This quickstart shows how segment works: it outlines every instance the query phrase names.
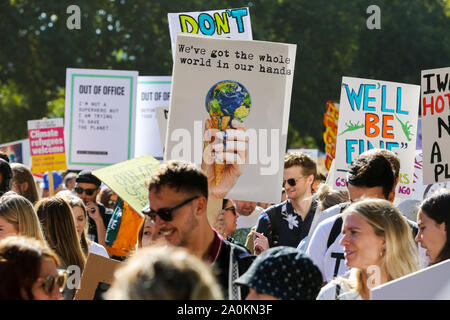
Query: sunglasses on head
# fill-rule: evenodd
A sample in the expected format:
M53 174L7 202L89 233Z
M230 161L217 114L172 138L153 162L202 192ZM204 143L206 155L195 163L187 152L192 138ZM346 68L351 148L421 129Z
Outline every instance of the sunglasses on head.
M62 292L64 288L66 281L67 277L67 273L64 271L58 271L58 275L50 275L46 277L41 285L44 291L47 295L51 295L55 287L56 285L61 293Z
M94 194L97 189L83 189L82 187L76 186L75 189L74 189L77 194L82 194L84 192L87 194L85 195L92 196Z
M173 212L178 209L182 207L192 201L200 197L201 196L197 196L190 198L178 205L172 208L161 208L155 211L150 208L150 205L146 206L141 212L145 215L149 217L152 221L156 221L156 216L159 216L162 220L167 221L172 221L173 217Z

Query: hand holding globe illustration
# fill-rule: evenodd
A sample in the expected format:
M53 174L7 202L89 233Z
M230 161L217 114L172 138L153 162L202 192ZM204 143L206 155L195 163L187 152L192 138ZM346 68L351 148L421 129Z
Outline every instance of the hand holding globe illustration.
M250 95L245 87L237 81L225 80L217 83L211 87L206 96L205 103L206 109L210 116L206 121L205 127L204 148L202 168L207 173L210 193L214 198L224 198L234 185L239 177L242 173L242 166L245 162L247 150L247 142L244 125L242 120L248 116L251 105L251 100Z

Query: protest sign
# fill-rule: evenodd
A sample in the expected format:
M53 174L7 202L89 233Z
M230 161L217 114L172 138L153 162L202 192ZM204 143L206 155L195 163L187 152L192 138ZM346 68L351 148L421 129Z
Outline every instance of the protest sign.
M103 300L104 298L102 295L108 290L114 279L114 272L124 263L117 260L109 259L99 255L89 253L81 279L80 288L75 295L74 300Z
M252 40L252 32L249 8L245 7L236 9L225 9L209 11L197 12L168 13L169 28L171 40L172 53L175 60L175 46L178 33L186 33L197 34L222 38L227 38L248 40Z
M66 80L65 133L68 151L68 167L75 170L90 169L95 169L108 166L134 157L136 88L138 72L134 71L100 70L90 69L67 69Z
M391 150L399 156L401 164L398 183L396 189L396 198L410 198L412 191L412 179L414 171L414 162L416 142L416 136L420 90L420 86L392 82L345 77L343 76L340 101L335 170L335 188L346 188L346 174L348 166L357 156L365 151L375 148Z
M29 138L21 140L0 144L0 151L1 151L7 154L11 162L21 163L29 167L31 166L30 151Z
M424 156L423 170L424 183L429 184L450 180L450 172L449 168L450 156L450 150L448 147L450 143L450 67L438 69L423 70L421 74L422 102L421 100L423 133L422 144L422 148Z
M165 106L169 105L171 81L171 76L144 76L138 77L136 115L135 155L136 158L145 155L150 155L158 160L163 160L163 149L160 136L160 130L158 130L158 124L157 120L156 109L161 106Z
M104 168L93 171L92 174L96 176L109 187L121 198L140 214L142 210L148 203L148 191L146 184L152 175L159 166L160 162L148 155L126 161Z
M166 134L168 121L169 113L169 107L167 106L164 106L156 108L156 116L158 124L160 138L163 151L165 150L166 138Z
M41 173L54 170L67 170L64 137L63 118L56 118L54 119L32 120L27 121L28 129L30 151L32 162L31 171L34 173Z
M331 164L335 157L336 144L337 130L339 115L339 104L328 101L326 107L326 111L324 115L323 123L325 127L325 131L323 137L325 144L325 150L326 154L325 163L325 167L329 172Z
M296 45L266 42L224 39L181 34L178 34L176 57L174 67L166 148L164 159L174 159L190 161L202 166L208 175L210 196L220 199L225 197L237 200L268 202L279 202L281 198L281 189L292 85L295 62Z
M450 272L450 260L446 260L416 272L394 280L375 288L371 290L371 300L450 300L450 280L449 276Z

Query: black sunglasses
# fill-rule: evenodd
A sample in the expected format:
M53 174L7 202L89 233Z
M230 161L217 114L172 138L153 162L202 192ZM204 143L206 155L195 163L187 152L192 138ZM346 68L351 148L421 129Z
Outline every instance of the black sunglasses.
M78 186L77 185L74 189L77 194L82 194L84 191L88 196L92 196L95 192L98 189L84 189Z
M286 181L291 187L292 185L292 187L296 185L297 180L301 179L302 178L306 177L307 176L303 176L296 178L297 179L292 178L285 180L283 180L282 188L283 186L284 188Z
M55 276L51 275L47 276L44 280L41 285L44 291L47 295L51 294L55 286L57 286L60 292L62 292L68 276L67 272L63 271L58 271L58 275Z
M224 211L231 210L234 215L236 216L236 210L235 206L231 206L223 209Z
M158 216L163 220L166 221L172 221L173 218L172 213L176 210L182 207L192 201L200 197L201 196L196 196L191 198L190 198L178 205L172 208L161 208L156 211L151 209L149 204L141 210L142 213L147 216L153 221L155 221L157 215Z

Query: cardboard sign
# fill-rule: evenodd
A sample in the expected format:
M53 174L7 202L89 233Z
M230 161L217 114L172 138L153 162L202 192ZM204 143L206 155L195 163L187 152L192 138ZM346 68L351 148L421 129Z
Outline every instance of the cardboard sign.
M188 33L223 38L227 38L248 40L252 40L252 32L249 8L245 7L246 8L214 10L213 11L195 12L173 13L168 13L169 28L171 40L172 52L174 60L176 50L175 46L178 33Z
M96 169L134 158L136 88L138 72L134 71L100 70L88 69L67 69L66 79L65 133L68 149L68 167L75 170L90 169Z
M150 155L158 160L163 160L163 151L157 119L156 109L161 106L168 106L170 98L171 78L170 76L148 76L142 77L138 77L137 97L136 126L135 157L139 157L145 155Z
M339 115L339 104L328 101L326 107L326 112L324 115L323 123L325 127L325 131L323 137L325 144L325 150L326 154L325 163L325 168L330 171L331 164L335 157L336 146L337 130Z
M158 124L160 138L161 140L161 144L163 149L163 153L165 151L166 139L166 135L168 122L169 112L169 107L167 106L164 106L156 108L156 116Z
M295 62L296 45L266 42L225 39L178 34L176 58L174 65L173 79L166 147L164 159L175 159L193 162L204 169L208 176L210 197L265 202L279 202L281 197L281 189L292 85Z
M450 299L450 260L447 260L426 268L419 271L379 286L371 290L371 300L446 300Z
M450 180L450 171L449 167L450 159L450 150L448 147L450 144L450 67L438 69L423 70L421 74L422 101L421 99L423 133L422 148L424 156L424 183L429 184Z
M401 164L398 184L396 190L396 198L410 198L412 193L412 179L413 175L420 90L420 86L376 80L343 77L340 101L335 170L335 188L345 188L346 175L348 166L357 156L367 150L375 148L387 149L392 151L399 156Z
M141 211L148 203L148 189L146 185L152 175L159 166L160 162L148 155L126 161L101 169L93 171L92 174L96 176L115 192L121 198L127 203L142 216Z
M102 300L102 295L109 287L112 283L114 278L114 272L124 263L117 260L109 259L99 255L89 253L81 279L80 288L75 295L74 300Z
M11 162L21 163L31 168L30 149L29 139L24 139L20 140L2 144L0 144L0 151L1 151L7 154Z
M64 140L64 135L63 118L57 118L55 119L33 120L27 121L29 138L30 151L32 159L32 164L31 171L34 173L41 173L54 170L67 170Z

